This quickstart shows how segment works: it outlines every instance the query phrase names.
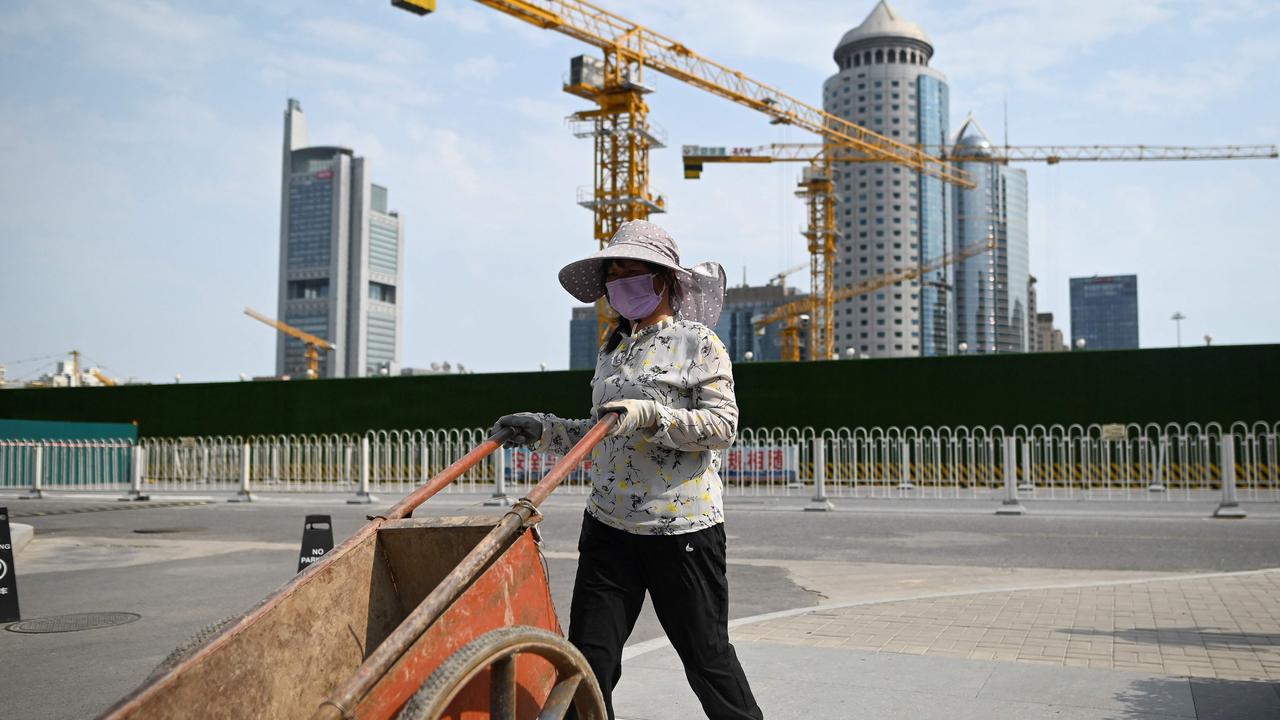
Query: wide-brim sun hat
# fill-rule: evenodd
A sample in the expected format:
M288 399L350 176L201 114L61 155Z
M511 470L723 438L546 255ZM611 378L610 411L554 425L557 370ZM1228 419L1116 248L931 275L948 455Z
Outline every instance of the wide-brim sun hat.
M576 299L585 303L593 303L606 294L605 263L610 260L633 259L672 269L681 288L677 309L684 318L714 328L722 310L727 279L724 269L718 262L704 262L688 268L681 266L676 242L667 231L653 223L641 220L624 222L605 248L590 256L567 264L559 272L559 282Z

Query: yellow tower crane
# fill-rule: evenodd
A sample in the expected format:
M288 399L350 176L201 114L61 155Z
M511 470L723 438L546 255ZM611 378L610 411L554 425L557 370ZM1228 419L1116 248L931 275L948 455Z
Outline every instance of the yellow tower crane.
M333 351L337 349L335 345L324 339L306 332L280 321L273 319L246 307L243 313L303 342L306 348L305 355L308 364L307 375L308 379L315 379L319 377L319 350Z
M870 278L834 291L831 295L834 302L869 293L894 284L912 280L955 263L986 252L996 247L993 240L964 246L959 251L920 265L903 268ZM781 321L785 322L782 332L783 341L782 356L783 361L800 361L799 341L801 317L812 306L808 299L802 299L776 307L766 315L752 321L758 334L763 334L768 325ZM833 356L829 352L822 359L829 359ZM811 317L811 337L814 328Z
M922 149L951 163L978 162L1042 162L1051 165L1067 162L1166 161L1272 159L1280 158L1280 150L1274 145L1174 146L1136 145L1041 145L1019 146L994 145L989 147L924 145ZM737 147L684 145L681 149L685 179L699 179L706 163L727 163L750 164L782 162L820 162L826 149L834 162L883 162L876 158L815 143L777 143L755 147Z
M769 285L773 285L785 287L787 277L792 274L810 267L810 263L803 263L784 270L771 276L768 282Z
M811 291L810 295L811 329L809 336L810 358L829 358L834 348L834 307L836 290L832 283L838 234L835 217L834 162L870 163L883 161L864 153L820 143L779 143L760 147L684 146L682 150L684 178L699 179L706 163L726 163L749 164L783 162L802 162L810 164L804 170L796 194L806 200L808 223L802 234L807 239L811 260ZM952 147L924 145L921 150L952 163L982 162L986 163L1039 162L1054 165L1064 162L1078 162L1274 159L1280 156L1275 145L1190 146L1112 145L980 146L959 145Z
M974 186L962 170L915 147L881 135L791 96L699 54L678 41L584 0L475 0L482 5L542 28L556 31L601 49L604 59L574 58L566 91L595 102L598 107L570 116L586 126L576 133L595 138L594 186L591 194L580 197L578 203L593 210L595 239L602 248L625 220L642 219L665 208L664 200L649 191L649 149L662 146L661 140L650 128L645 97L651 90L643 84L643 70L649 69L770 116L774 123L789 124L814 133L829 145L904 166L964 187ZM422 16L436 10L436 0L392 0L392 5ZM608 324L603 302L598 304L599 330L602 339Z
M89 372L103 384L103 386L112 387L119 385L117 381L107 376L96 368L91 368Z

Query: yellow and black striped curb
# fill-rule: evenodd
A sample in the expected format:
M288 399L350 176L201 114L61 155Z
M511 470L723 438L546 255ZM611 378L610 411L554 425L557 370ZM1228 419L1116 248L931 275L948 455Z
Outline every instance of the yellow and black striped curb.
M110 511L169 508L190 507L212 504L210 500L195 500L193 501L147 502L140 503L136 502L112 504L79 505L72 507L50 509L25 512L10 512L10 518L23 518Z

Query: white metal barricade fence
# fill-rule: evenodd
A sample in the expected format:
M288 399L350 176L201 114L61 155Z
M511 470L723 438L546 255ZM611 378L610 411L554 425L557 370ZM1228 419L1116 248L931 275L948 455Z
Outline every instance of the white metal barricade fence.
M126 439L65 439L61 440L0 440L0 488L12 488L28 490L37 496L46 491L69 491L88 492L115 491L128 488L132 479L134 441Z
M1210 499L1222 491L1222 477L1234 477L1237 497L1244 501L1280 501L1280 423L1236 423L1229 424L1095 425L993 427L793 428L742 429L732 447L717 453L717 470L729 496L810 496L820 473L824 498L1002 498L1008 473L1023 499ZM248 495L252 492L357 492L367 475L369 491L395 497L406 494L484 441L485 429L394 430L352 434L171 438L129 440L0 440L0 488L35 491L77 491L222 493ZM449 491L493 493L500 472L505 493L516 498L537 482L557 459L554 455L514 447L494 454L459 478ZM570 492L587 493L592 472L590 459L571 473L562 486ZM1230 469L1223 466L1224 442L1231 447Z

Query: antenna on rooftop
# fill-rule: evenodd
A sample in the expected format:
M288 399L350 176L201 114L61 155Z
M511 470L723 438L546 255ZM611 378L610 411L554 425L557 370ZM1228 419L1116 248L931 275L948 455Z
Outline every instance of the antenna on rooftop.
M1003 131L1005 154L1007 158L1009 145L1008 132L1008 115L1007 90L1003 98Z

